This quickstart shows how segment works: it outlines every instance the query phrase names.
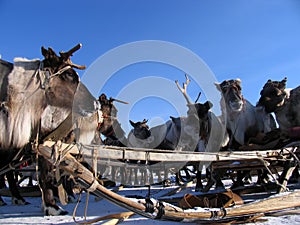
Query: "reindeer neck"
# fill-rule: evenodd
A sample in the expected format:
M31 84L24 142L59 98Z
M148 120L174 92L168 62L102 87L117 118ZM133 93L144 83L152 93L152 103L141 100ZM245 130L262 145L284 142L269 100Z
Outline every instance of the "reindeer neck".
M46 105L46 101L44 91L40 87L40 83L37 79L37 73L39 66L39 61L30 62L32 61L21 61L15 63L13 71L9 74L8 79L7 108L7 117L1 117L2 121L6 126L5 134L1 133L1 143L6 140L6 147L20 148L29 142L31 137L36 131L39 124L41 115Z

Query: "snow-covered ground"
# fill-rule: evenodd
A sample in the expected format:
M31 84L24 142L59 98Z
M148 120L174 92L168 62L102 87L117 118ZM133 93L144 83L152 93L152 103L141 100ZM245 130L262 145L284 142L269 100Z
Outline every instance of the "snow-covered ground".
M15 206L10 203L10 197L2 197L9 204L6 206L0 207L0 225L43 224L76 224L72 215L76 204L72 203L62 207L70 213L64 216L44 216L44 215L41 209L41 197L26 197L26 200L31 204L23 206ZM103 199L99 200L95 196L91 195L89 197L87 212L87 219L91 219L115 213L126 212L127 210L113 204ZM261 217L267 220L254 223L256 224L263 224L267 225L282 224L300 224L300 215L284 215L286 216L274 217ZM119 223L128 225L133 224L139 224L143 225L152 224L183 224L170 221L161 221L148 219L138 215L135 215ZM147 188L124 188L117 193L129 197L146 197L147 193ZM76 221L81 222L84 220L84 215L86 204L87 193L83 193L76 214ZM167 192L170 191L170 187L155 187L151 189L151 197L155 197ZM103 224L108 221L100 221L95 224ZM193 187L189 188L185 191L192 191ZM195 223L187 223L190 224L197 224Z

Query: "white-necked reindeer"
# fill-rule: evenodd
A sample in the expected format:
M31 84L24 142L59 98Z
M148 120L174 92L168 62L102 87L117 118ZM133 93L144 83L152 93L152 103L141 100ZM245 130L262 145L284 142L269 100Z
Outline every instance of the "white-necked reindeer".
M246 144L250 138L256 137L259 134L268 132L276 128L276 124L274 119L272 115L266 112L261 108L253 106L250 102L245 99L242 94L241 79L232 79L230 80L226 80L221 83L215 83L216 87L220 91L222 95L221 105L222 111L226 116L226 123L227 129L230 135L230 139L229 148L234 150ZM243 177L242 173L238 173L236 185L241 185L244 183L242 181ZM222 103L226 104L224 105Z
M222 96L222 102L226 104L221 106L223 112L226 111L226 122L227 128L231 134L231 139L237 142L239 146L246 144L250 137L254 137L260 133L265 133L270 131L276 128L276 124L274 119L272 115L266 112L261 108L256 107L252 105L249 101L244 98L241 91L242 90L241 83L241 79L234 79L230 80L226 80L221 83L215 83L217 89L221 92Z

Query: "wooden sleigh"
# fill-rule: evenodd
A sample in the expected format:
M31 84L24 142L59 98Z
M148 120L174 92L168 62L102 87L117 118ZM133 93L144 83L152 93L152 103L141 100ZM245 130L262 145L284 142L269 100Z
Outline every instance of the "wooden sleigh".
M278 186L277 192L282 192L286 190L287 180L298 162L298 146L294 147L289 147L278 150L274 150L243 152L196 153L192 152L184 152L164 151L149 149L140 149L120 147L104 146L81 146L66 144L58 142L47 141L38 147L38 153L45 157L49 162L77 178L79 185L87 191L92 193L132 212L151 219L178 221L195 221L220 222L246 220L253 220L258 217L275 213L282 212L293 209L300 206L300 191L285 192L274 196L238 206L227 208L216 208L203 210L184 210L174 204L170 204L160 200L151 199L149 207L149 199L142 200L138 202L131 200L111 191L99 184L93 173L76 160L76 155L84 153L84 157L93 159L95 163L103 164L106 159L122 161L127 160L140 160L165 162L165 166L175 166L171 163L196 162L212 162L214 168L220 167L225 168L236 167L230 169L243 169L250 164L255 169L263 167L271 172L280 167L281 169L281 176L275 181Z
M219 170L229 171L233 174L239 170L253 170L266 169L278 186L278 192L284 191L287 184L287 179L292 173L299 161L297 156L299 153L299 143L278 150L242 151L218 152L217 153L201 152L174 151L138 148L121 147L98 145L67 145L59 142L54 145L60 145L60 150L56 154L60 155L66 152L74 154L82 154L85 160L88 160L92 164L94 168L98 168L102 171L110 166L118 168L148 170L151 176L144 178L144 184L149 184L153 183L152 173L164 173L164 178L160 179L166 179L170 171L176 171L174 173L179 170L188 163L194 165L200 162L209 166L212 172ZM214 177L210 177L204 191L208 191L214 183ZM42 146L53 146L54 142L45 142ZM120 173L120 182L127 180ZM142 161L142 164L136 164L137 161ZM133 161L134 163L129 163Z

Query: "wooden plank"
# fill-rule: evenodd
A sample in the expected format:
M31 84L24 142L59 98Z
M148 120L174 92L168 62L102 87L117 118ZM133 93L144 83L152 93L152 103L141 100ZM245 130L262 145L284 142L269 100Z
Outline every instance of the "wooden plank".
M283 158L280 154L280 150L248 151L218 152L217 153L201 152L177 151L135 148L119 147L112 146L92 145L80 145L80 152L84 154L84 156L92 158L92 150L94 149L98 151L98 159L111 159L124 160L128 159L133 160L143 160L165 162L207 162L217 161L232 160L262 159L270 157L274 158L274 155L278 155L279 158ZM79 153L79 148L75 145L65 144L61 143L61 151L64 152ZM47 141L44 143L44 147L52 149L55 143L56 142ZM294 147L290 147L289 150L292 151Z
M276 155L281 155L278 153L282 150L251 151L235 152L219 152L215 153L203 152L175 151L147 149L129 148L124 147L102 146L92 146L99 151L99 156L102 158L121 159L144 160L166 162L170 161L187 162L187 161L196 162L200 161L203 162L220 161L227 160L250 159L264 158Z

